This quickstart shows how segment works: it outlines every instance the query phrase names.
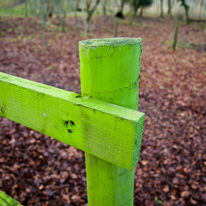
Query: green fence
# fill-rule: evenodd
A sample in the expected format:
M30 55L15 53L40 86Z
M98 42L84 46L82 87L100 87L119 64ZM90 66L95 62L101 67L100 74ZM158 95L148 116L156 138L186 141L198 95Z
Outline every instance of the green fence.
M89 206L133 206L134 180L134 168L139 160L144 121L145 114L137 111L138 105L138 96L140 69L141 39L137 38L114 38L110 39L97 39L81 41L79 44L80 57L81 91L81 95L9 75L0 72L0 116L5 117L42 133L50 136L60 141L73 146L86 152L86 168L87 180L88 202ZM4 193L0 193L0 206L5 198Z

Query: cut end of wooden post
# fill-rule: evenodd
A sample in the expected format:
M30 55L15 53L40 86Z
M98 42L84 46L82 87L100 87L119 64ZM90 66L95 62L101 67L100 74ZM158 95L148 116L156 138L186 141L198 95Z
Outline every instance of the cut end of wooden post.
M142 38L106 38L104 39L94 39L86 40L79 42L81 79L81 90L82 96L91 96L94 98L112 103L121 106L136 110L138 106L138 92L139 84L140 68L142 45Z
M128 45L141 44L142 40L141 38L105 38L103 39L98 39L84 40L79 42L80 45L88 47L92 47L107 46L113 46Z

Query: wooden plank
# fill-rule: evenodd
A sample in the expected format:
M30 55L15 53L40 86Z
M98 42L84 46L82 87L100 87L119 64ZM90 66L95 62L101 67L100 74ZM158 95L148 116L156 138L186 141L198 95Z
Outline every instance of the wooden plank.
M23 206L14 199L7 195L3 192L0 190L0 206Z
M114 105L87 97L82 98L77 94L49 86L16 77L2 73L0 73L0 115L14 121L54 138L60 141L92 154L98 157L129 170L133 169L137 162L137 157L139 154L136 143L137 143L137 139L141 139L142 129L143 131L144 114L139 112Z
M113 38L109 39L97 39L81 41L79 45L80 55L81 92L83 96L93 96L94 98L132 109L137 110L138 104L138 93L140 69L141 39L139 38ZM99 158L91 154L87 153L85 154L86 160L87 188L88 192L88 200L89 206L133 206L134 182L134 170L130 171ZM135 156L133 165L135 165L139 159L140 149L141 147L142 127L136 130L140 132L136 137L135 142L136 144L134 152ZM120 138L116 137L118 142ZM125 138L129 138L128 134Z

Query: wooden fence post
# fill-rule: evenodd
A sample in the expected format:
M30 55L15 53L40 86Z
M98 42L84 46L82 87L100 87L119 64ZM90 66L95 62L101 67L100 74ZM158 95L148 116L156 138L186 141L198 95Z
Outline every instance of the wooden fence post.
M87 97L91 97L132 109L137 110L138 106L138 93L140 70L140 57L142 48L141 44L142 40L139 38L112 38L110 39L97 39L81 41L79 45L80 54L81 91L83 96ZM87 182L88 202L89 206L133 206L134 181L134 169L131 171L120 167L94 156L90 154L86 153L86 166ZM126 154L122 154L123 157ZM112 145L110 149L112 150Z

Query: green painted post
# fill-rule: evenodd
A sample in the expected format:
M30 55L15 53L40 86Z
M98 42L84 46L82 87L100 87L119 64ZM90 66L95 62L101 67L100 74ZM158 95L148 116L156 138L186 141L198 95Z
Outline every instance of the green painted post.
M34 82L6 74L0 72L0 116L5 117L28 127L52 137L58 140L94 155L109 162L129 170L132 170L136 165L138 161L144 122L144 113L105 102L96 99L84 97L80 98L77 94L39 83Z
M138 93L140 70L140 57L142 48L141 44L142 40L139 38L113 38L109 39L97 39L81 41L79 45L80 50L81 86L82 95L91 97L132 109L137 110L138 106ZM90 154L86 153L86 164L87 182L88 202L89 206L133 206L134 181L134 169L130 171L103 160ZM110 149L112 150L112 145Z

